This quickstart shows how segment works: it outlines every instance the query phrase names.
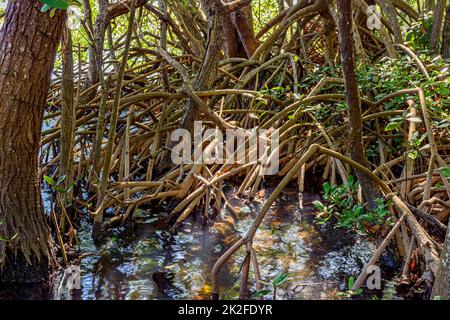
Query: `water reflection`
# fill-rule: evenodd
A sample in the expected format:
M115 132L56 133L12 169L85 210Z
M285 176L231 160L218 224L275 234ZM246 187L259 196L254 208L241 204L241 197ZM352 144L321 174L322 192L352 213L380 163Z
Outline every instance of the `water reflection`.
M245 234L265 200L270 196L271 189L267 189L258 199L251 201L240 198L228 192L229 201L236 208L240 208L239 218L234 216L225 209L215 223L206 225L198 218L192 217L173 235L155 228L152 222L157 214L145 210L138 213L140 223L136 224L133 231L124 229L113 231L102 243L94 245L90 236L90 224L84 223L79 234L83 253L88 255L81 261L82 279L81 298L87 300L114 299L209 299L211 292L211 270L213 265L223 252L240 236ZM297 196L295 190L287 190L269 212L257 234L254 241L263 280L269 283L280 272L289 273L289 282L277 291L277 299L326 299L333 298L335 292L342 289L349 275L356 275L369 258L373 248L370 244L342 230L335 230L332 225L316 226L311 207L301 212L297 206ZM222 298L235 299L239 296L239 273L246 253L241 249L222 269L220 277ZM251 283L249 288L255 292L252 269L250 275ZM306 195L306 202L315 200L313 195Z

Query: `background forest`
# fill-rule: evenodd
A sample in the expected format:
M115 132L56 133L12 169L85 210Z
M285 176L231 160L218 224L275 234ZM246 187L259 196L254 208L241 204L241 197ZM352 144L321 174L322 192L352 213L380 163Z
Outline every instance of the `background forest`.
M450 159L447 154L450 147L450 2L443 0L13 0L0 2L0 298L31 299L450 299ZM193 133L195 122L202 120L202 130L267 129L270 135L279 134L279 173L274 176L260 176L261 163L175 164L171 161L173 131L181 128ZM204 138L200 144L210 152L220 141ZM378 275L381 286L367 286ZM249 140L242 145L253 148Z

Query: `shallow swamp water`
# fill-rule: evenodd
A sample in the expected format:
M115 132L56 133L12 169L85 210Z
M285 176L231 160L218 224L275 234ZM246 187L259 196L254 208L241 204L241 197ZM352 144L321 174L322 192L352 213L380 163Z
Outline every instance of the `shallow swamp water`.
M70 294L59 286L54 288L53 299L72 299L95 300L118 299L209 299L211 295L211 270L217 260L233 243L239 236L244 236L258 212L273 189L267 188L252 200L239 197L234 193L235 189L229 185L226 191L228 200L239 212L236 216L226 209L212 222L206 223L201 215L189 217L174 235L157 228L157 219L167 213L148 210L137 210L133 227L113 230L99 243L93 244L89 222L83 223L79 232L81 252L81 289ZM348 231L334 228L332 222L321 226L316 221L313 208L308 204L319 198L316 194L305 194L305 209L299 210L296 190L287 188L269 211L256 235L254 242L262 279L270 290L270 283L277 274L284 273L289 274L289 281L277 290L277 299L334 299L337 292L346 290L348 278L352 276L356 278L363 266L369 259L375 247L373 243ZM240 271L246 254L242 248L222 269L220 274L221 294L222 299L237 299L239 295ZM385 291L377 293L379 298L396 298L391 281L383 280ZM250 295L255 292L252 269L250 271ZM382 278L390 278L384 274Z

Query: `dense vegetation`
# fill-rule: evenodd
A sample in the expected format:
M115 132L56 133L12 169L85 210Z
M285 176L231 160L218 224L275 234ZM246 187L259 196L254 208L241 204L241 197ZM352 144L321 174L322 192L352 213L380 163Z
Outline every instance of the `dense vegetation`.
M276 185L245 232L222 250L210 273L210 298L221 297L220 272L236 254L242 254L238 297L244 299L276 296L276 289L289 282L289 274L282 272L272 279L262 278L254 238L267 215L286 188L296 188L299 210L314 206L317 225L329 224L375 242L378 248L356 277L348 279L346 291L337 296L350 298L361 294L367 277L366 268L376 265L384 251L393 249L402 266L395 276L398 287L418 293L425 299L450 299L450 238L448 228L450 209L449 129L450 125L450 3L445 0L427 1L385 0L279 0L122 0L16 0L0 11L0 252L0 284L47 283L71 264L79 264L82 257L78 234L83 222L92 225L92 239L97 243L111 236L112 230L131 230L142 209L157 212L155 226L173 234L195 214L207 225L224 220L224 216L238 217L239 208L233 207L224 188L232 185L236 194L254 200L270 181ZM270 136L279 133L279 173L274 176L260 176L261 162L208 164L192 162L176 165L171 162L172 132L181 128L191 132L201 119L203 133L210 129L268 130ZM222 142L205 137L200 143L209 152ZM308 189L320 194L321 199L309 202L303 199ZM45 214L41 191L52 194ZM248 152L253 147L247 139Z

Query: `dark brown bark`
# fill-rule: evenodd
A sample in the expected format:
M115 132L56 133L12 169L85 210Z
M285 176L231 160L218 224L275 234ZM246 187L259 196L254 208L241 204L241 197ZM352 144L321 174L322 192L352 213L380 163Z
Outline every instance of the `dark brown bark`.
M160 19L165 21L171 28L171 30L180 42L180 46L184 51L185 53L194 54L194 51L191 49L189 44L187 40L175 21L167 12L162 12L153 6L149 3L145 4L145 8L152 12L154 14Z
M259 42L255 38L253 31L253 27L250 20L249 20L247 15L245 14L244 9L240 9L233 13L232 14L232 19L234 27L239 37L241 45L243 46L247 58L250 58L259 46Z
M339 26L339 40L342 65L344 76L348 107L349 125L349 137L350 155L353 160L368 168L370 167L365 155L365 151L363 143L362 132L361 100L357 77L355 70L354 43L352 31L352 5L351 1L343 0L338 0ZM368 177L361 172L356 170L357 177L360 182L365 197L369 204L370 209L375 207L375 200L381 196L379 189Z
M238 1L228 0L225 1L223 25L224 45L225 53L227 57L241 57L250 58L253 54L259 45L259 41L255 38L252 17L252 8L250 2L242 2L241 5L241 9L232 5ZM242 5L247 3L244 7Z
M103 61L104 43L107 26L110 21L107 11L107 5L104 0L99 0L99 13L95 21L94 28L94 48L93 52L94 54L93 59L89 59L95 64L96 67L90 66L90 70L96 69L94 73L90 74L89 85L90 86L97 83L102 75Z
M167 49L168 24L167 23L164 19L160 19L160 45L162 49L166 51ZM170 86L168 74L167 70L164 69L161 73L161 78L164 86L164 90L166 91L170 91ZM160 8L161 12L167 15L167 8L165 2L162 0L158 0L159 10Z
M96 83L98 80L98 75L96 66L95 61L95 49L94 44L90 41L88 41L88 56L89 62L88 77L88 81L86 81L84 89L87 89L92 83ZM83 9L84 7L84 22L89 29L92 33L94 28L93 25L92 11L91 7L90 0L84 0Z
M239 57L239 51L238 44L236 40L237 36L235 31L234 29L233 22L231 16L231 14L226 14L224 18L223 30L224 36L224 49L226 57Z
M95 140L93 146L93 163L90 174L90 180L94 179L100 169L100 159L101 147L105 132L105 122L108 86L103 70L104 64L104 44L106 31L112 19L125 14L129 11L132 0L129 0L108 5L107 0L98 0L99 8L99 12L94 25L94 58L89 60L95 66L90 65L89 70L95 70L95 72L90 74L90 77L85 87L88 87L99 82L101 89L101 99L98 114L98 121L96 127L96 131ZM136 8L141 7L147 4L148 0L138 0L135 2ZM92 99L95 95L95 90L91 94L86 96L83 103L85 103Z
M8 2L4 23L0 32L0 151L0 219L3 223L0 227L0 233L3 238L11 239L17 234L16 238L11 242L0 241L0 282L37 282L45 280L48 276L48 263L53 260L50 253L51 243L50 233L45 217L42 206L38 160L39 145L44 108L50 83L50 77L57 48L65 19L65 12L58 10L52 19L48 13L40 13L41 2L33 0L17 0Z
M441 41L443 22L444 16L447 0L438 0L434 12L434 21L432 29L431 37L430 42L430 50L436 53L437 53L439 49L440 39Z
M194 80L192 84L194 91L200 91L212 88L213 80L216 76L218 63L220 61L219 57L223 44L224 32L224 23L227 12L226 12L221 0L201 0L202 8L207 17L208 23L208 33L206 47L198 75ZM194 122L200 119L201 112L193 98L189 98L186 104L184 113L180 124L181 128L193 131L194 127ZM169 152L164 152L161 162L160 160L155 168L156 172L161 173L168 169L171 164Z
M446 10L446 14L444 22L442 42L442 47L441 52L443 57L446 58L450 58L450 2L447 6Z
M324 31L323 29L324 39L324 47L325 59L327 63L333 72L335 71L335 67L334 62L336 54L336 45L337 41L336 32L336 26L334 21L331 15L327 12L323 12L322 17L323 17Z

